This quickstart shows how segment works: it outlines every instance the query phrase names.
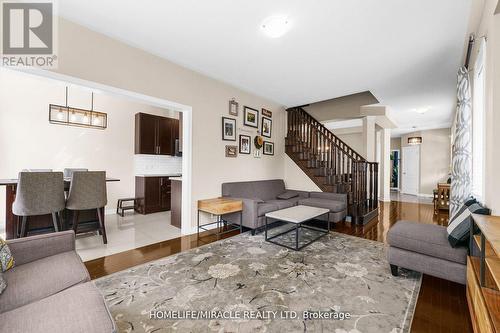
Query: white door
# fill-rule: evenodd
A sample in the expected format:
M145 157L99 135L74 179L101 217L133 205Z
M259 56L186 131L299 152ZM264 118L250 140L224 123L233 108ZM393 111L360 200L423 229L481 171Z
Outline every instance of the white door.
M420 161L420 145L415 145L413 146L403 147L402 152L402 193L414 195L418 195L419 191L419 183Z

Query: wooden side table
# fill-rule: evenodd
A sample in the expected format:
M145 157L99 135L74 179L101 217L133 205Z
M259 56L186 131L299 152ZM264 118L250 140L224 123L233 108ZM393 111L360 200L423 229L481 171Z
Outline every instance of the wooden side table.
M228 198L212 198L214 199L199 200L198 203L197 226L197 237L199 238L200 229L207 231L211 230L204 228L212 225L217 224L217 239L219 239L220 235L234 231L238 229L242 232L242 217L243 203L241 200L237 200ZM200 225L200 212L208 213L217 216L217 221ZM233 213L237 213L238 211L240 214L240 221L239 225L232 223L226 221L222 219L222 215ZM220 228L221 224L226 225L231 225L232 228L223 232Z

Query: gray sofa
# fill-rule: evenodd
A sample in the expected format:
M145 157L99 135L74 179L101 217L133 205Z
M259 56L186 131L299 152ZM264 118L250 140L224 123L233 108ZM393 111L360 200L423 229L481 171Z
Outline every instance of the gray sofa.
M468 249L464 247L453 248L449 242L446 227L437 225L419 223L407 221L399 221L388 231L387 241L389 245L387 252L387 256L393 276L398 274L398 267L409 269L462 284L466 284L466 266Z
M258 229L265 225L265 214L274 211L298 205L303 205L326 208L330 209L329 222L338 222L344 219L347 213L347 195L345 194L318 192L311 192L296 190L290 190L285 188L285 182L281 179L276 179L272 180L222 183L222 196L243 200L243 226L252 229L253 234ZM224 215L224 219L233 223L239 223L240 219L240 213ZM280 199L277 197L286 192L296 194L296 196L286 199Z
M73 231L60 232L11 240L7 242L15 261L15 267L4 273L4 277L7 282L7 287L0 296L0 332L21 332L25 333L34 332L116 332L115 325L101 294L90 280L89 274L75 250L75 236Z

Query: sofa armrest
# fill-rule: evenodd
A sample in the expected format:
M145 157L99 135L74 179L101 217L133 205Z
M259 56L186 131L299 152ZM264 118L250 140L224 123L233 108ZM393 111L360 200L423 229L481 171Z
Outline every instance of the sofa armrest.
M75 250L75 233L71 230L70 231L66 231L27 237L17 239L7 240L8 245L14 258L16 265L21 265L50 256L69 251Z
M342 202L346 204L347 206L347 194L340 193L320 192L310 192L310 197L313 198L318 198L336 201Z
M262 200L257 198L253 198L253 199L248 198L228 197L235 200L241 200L243 204L243 209L242 213L243 223L245 225L253 225L255 224L258 217L257 208L259 203L265 202ZM239 222L239 218L238 216L238 221L236 222Z

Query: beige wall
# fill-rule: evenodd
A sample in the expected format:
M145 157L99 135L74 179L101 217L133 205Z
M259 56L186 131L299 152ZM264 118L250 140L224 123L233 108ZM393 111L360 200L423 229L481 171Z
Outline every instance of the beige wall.
M337 136L348 145L358 153L365 157L364 154L364 149L363 134L361 133L352 133L348 134L338 134Z
M399 138L392 138L391 141L391 150L396 150L401 149L401 139Z
M173 63L90 30L61 18L59 24L59 60L58 73L171 101L192 106L192 206L192 215L191 224L194 228L196 221L196 200L218 196L221 192L221 183L228 181L251 180L275 178L282 178L284 167L283 161L284 145L284 107L277 103L264 99L198 73L179 66ZM242 106L247 105L257 109L264 108L273 111L273 135L271 139L275 144L275 155L257 159L252 156L242 155L237 158L225 158L225 145L237 143L221 141L221 116L228 116L228 101L234 97ZM241 109L237 128L242 127L242 114ZM239 130L236 134L248 134ZM255 135L255 129L250 134Z
M420 173L419 194L431 196L438 182L445 182L448 178L450 171L450 157L451 133L450 129L436 129L434 130L429 130L412 133L402 136L400 141L402 148L408 146L408 137L415 136L422 136L422 143L420 146ZM401 184L404 182L403 177L401 177ZM402 168L403 161L402 159L400 171Z
M108 128L103 130L56 125L48 123L48 104L65 105L65 84L61 82L5 69L0 69L0 154L2 158L0 165L0 178L16 178L19 171L32 168L37 169L44 168L62 171L66 167L88 168L92 170L106 170L110 177L119 178L120 182L108 183L108 209L114 210L118 198L133 196L135 190L134 157L134 117L136 112L141 112L172 117L178 117L175 112L133 102L126 99L99 93L94 94L94 110L108 113ZM91 91L77 86L69 86L69 105L78 108L91 109ZM0 230L5 222L5 204L0 204ZM5 203L5 191L0 189L0 202Z
M476 36L487 36L486 69L486 96L485 139L486 143L485 150L485 171L484 175L485 193L484 201L487 206L492 209L492 214L496 215L500 215L500 195L498 195L500 187L500 177L498 173L498 165L500 165L500 15L494 15L494 11L497 5L497 0L484 0L484 5L482 15L475 15L481 17L477 25L471 27ZM473 68L477 56L479 41L477 39L472 55L470 64Z
M321 191L321 189L310 179L288 155L285 155L284 160L284 176L285 184L288 189L302 190L307 191Z
M360 106L375 104L379 102L372 93L368 91L324 101L312 104L304 108L309 113L316 119L319 121L325 121L349 118L360 117Z

